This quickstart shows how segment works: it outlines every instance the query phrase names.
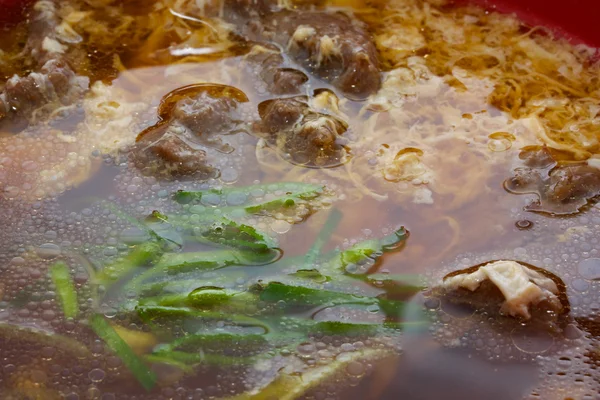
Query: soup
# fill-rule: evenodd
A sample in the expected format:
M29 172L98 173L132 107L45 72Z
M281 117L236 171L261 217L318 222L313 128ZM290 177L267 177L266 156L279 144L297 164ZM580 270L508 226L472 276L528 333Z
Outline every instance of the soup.
M380 399L495 398L590 399L598 397L600 276L598 196L600 192L600 68L596 49L567 42L543 27L526 25L513 16L436 0L341 1L43 0L12 6L0 36L0 236L0 391L3 399Z

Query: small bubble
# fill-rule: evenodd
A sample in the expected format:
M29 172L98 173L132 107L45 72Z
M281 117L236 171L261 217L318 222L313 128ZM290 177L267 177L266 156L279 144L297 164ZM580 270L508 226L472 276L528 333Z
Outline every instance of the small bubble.
M229 167L222 169L220 178L222 182L229 183L234 183L239 178L239 174L238 171L233 168Z
M282 220L277 220L272 223L271 224L271 229L275 232L279 234L284 234L288 232L291 228L291 224L286 221Z
M310 355L315 352L316 348L314 344L312 343L302 343L298 345L297 350L301 355Z
M89 379L93 382L96 383L101 382L105 377L105 372L101 369L95 368L97 369L92 369L88 374Z
M365 374L366 368L364 364L360 362L356 361L351 361L346 367L346 372L351 376L359 377Z
M600 280L600 258L592 258L584 260L580 261L578 265L578 270L581 276L586 279L591 280Z
M58 245L51 243L46 243L39 246L36 251L37 255L45 259L49 259L57 257L61 254L61 249Z

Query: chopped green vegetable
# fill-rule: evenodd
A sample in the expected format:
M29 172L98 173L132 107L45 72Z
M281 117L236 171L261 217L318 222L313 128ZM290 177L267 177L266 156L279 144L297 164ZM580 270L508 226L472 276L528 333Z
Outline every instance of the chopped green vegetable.
M386 252L392 251L398 249L405 242L409 235L407 230L403 227L388 235L383 238L379 239L366 240L355 245L333 257L325 267L326 272L331 272L340 271L347 274L354 274L350 267L369 261L375 262Z
M308 269L313 268L317 262L318 257L323 247L328 241L340 222L343 216L341 212L337 209L333 209L330 213L326 222L324 226L317 236L317 237L311 248L306 255L305 262L305 267Z
M288 306L307 306L326 305L331 306L345 304L360 304L371 305L379 303L377 299L349 294L311 288L300 286L295 286L284 284L277 282L271 282L259 291L260 300L268 302L283 302Z
M136 311L142 319L149 322L154 321L160 321L178 319L206 320L219 321L226 321L234 325L244 327L256 327L261 328L264 332L268 332L273 328L260 319L244 315L227 313L216 311L217 312L198 310L186 307L172 307L148 305L141 305L136 307Z
M107 284L120 278L132 272L137 268L149 265L150 264L158 259L162 253L162 248L157 242L147 242L136 246L132 251L121 260L107 266L99 273L96 275L96 279L101 283Z
M267 252L276 247L276 242L267 235L259 232L254 228L244 224L240 224L230 220L225 219L221 219L209 225L194 229L194 237L204 242L216 243L222 245L248 251L259 252Z
M423 318L414 307L409 310L412 322L405 322L406 300L422 287L411 275L367 274L384 253L402 247L409 233L402 228L383 238L366 240L344 251L335 250L323 251L342 218L342 213L333 208L308 253L284 257L275 240L255 227L253 215L280 216L302 211L305 217L315 208L312 200L323 194L323 186L303 183L278 183L241 188L229 187L196 191L179 191L173 197L179 204L164 205L168 213L157 210L142 221L127 215L111 202L102 204L120 218L141 229L141 236L135 228L132 242L137 243L126 256L104 267L99 263L93 281L104 286L91 285L95 304L109 304L116 307L120 316L144 326L127 328L112 325L98 313L89 319L93 330L122 361L147 391L154 387L157 378L145 363L166 364L188 374L201 365L222 367L249 366L274 368L270 360L281 354L296 352L300 344L325 336L355 338L397 337L400 331L420 332ZM374 359L395 354L393 350L372 349L368 343L366 348L338 356L327 364L299 370L292 364L284 364L278 376L268 384L231 399L295 399L330 378L353 361ZM49 270L65 315L72 318L78 314L77 295L66 265L58 262ZM322 320L329 313L319 313L317 321L308 315L320 309L339 306L340 313L347 308L358 312L356 316L378 312L376 323L348 320L349 315ZM100 253L102 248L94 248L93 253Z
M76 290L70 274L68 266L63 262L57 262L51 266L49 270L51 278L56 288L56 293L63 310L65 317L70 318L76 318L79 313L79 307Z
M239 291L222 289L218 287L207 286L198 288L187 294L184 293L170 294L154 297L145 297L137 303L142 306L153 305L171 307L187 307L203 309L207 309L211 308L220 310L231 309L234 303L238 304L240 309L246 307L250 304L255 303L258 299L255 294Z
M242 190L238 188L232 188L214 189L199 191L180 191L175 194L174 199L181 204L202 203L203 199L213 204L218 204L225 201L227 197L236 194L240 204L233 206L226 206L221 209L225 213L237 210L242 210L249 214L256 214L268 211L272 211L283 208L287 208L295 206L297 201L311 199L318 196L322 193L324 188L318 185L303 183L277 183L275 184L258 185L246 187ZM264 195L270 192L274 193L276 197L270 198L264 198ZM252 198L262 198L260 201L251 201Z
M235 265L242 266L256 266L268 264L278 259L280 254L275 251L259 254L234 250L219 250L215 251L194 252L178 253L167 253L163 254L153 267L132 279L125 287L131 288L141 291L140 285L144 282L154 277L163 275L166 276L195 271L212 271Z
M96 314L91 317L90 322L92 329L123 362L144 388L148 391L153 388L156 382L156 376L143 362L117 333L113 328L101 315Z
M174 240L167 236L165 236L159 232L151 228L146 224L139 221L135 218L122 211L118 206L111 202L101 200L100 202L101 206L109 210L119 218L129 222L131 225L136 227L145 232L154 241L158 242L162 244L167 244L173 247L180 248L183 244L178 240ZM163 215L156 211L151 216L159 215L157 216Z
M312 280L317 283L324 283L330 281L330 278L322 274L316 269L300 269L293 273L290 273L289 276L290 276L302 279Z

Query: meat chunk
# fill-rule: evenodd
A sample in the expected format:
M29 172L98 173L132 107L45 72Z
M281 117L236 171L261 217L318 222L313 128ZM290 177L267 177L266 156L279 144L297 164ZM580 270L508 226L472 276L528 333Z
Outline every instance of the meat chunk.
M58 16L55 2L51 0L41 0L34 4L29 29L29 36L25 51L29 53L35 62L34 68L39 70L23 77L13 76L7 81L0 95L0 121L8 117L14 117L23 118L28 120L41 111L50 111L61 106L72 104L81 98L89 86L89 78L76 75L65 58L66 46L59 42L56 33L56 28L60 23Z
M538 195L538 200L527 206L525 210L561 215L578 213L587 203L591 199L600 195L600 170L585 163L559 163L551 150L546 147L525 148L519 156L523 161L524 167L516 169L513 177L506 180L504 186L507 191L517 194L534 194Z
M498 304L493 304L498 298L499 293L501 297L500 313L514 317L519 317L527 320L531 319L535 307L542 308L561 315L565 310L559 298L559 290L557 284L551 279L539 272L529 267L514 261L506 261L502 260L489 263L476 268L459 271L444 277L442 286L443 290L460 298L460 292L468 291L472 292L465 301L475 304L482 302L485 307L494 307ZM500 291L492 290L493 286Z
M341 90L345 96L355 100L361 100L378 91L381 84L380 67L376 47L364 24L355 18L341 12L333 13L321 11L299 10L279 10L276 1L268 0L226 0L225 5L225 18L237 27L238 33L252 41L277 44L298 63L307 70Z
M275 68L269 71L272 76L270 84L271 90L272 93L281 95L288 94L297 94L300 92L300 88L308 81L308 77L301 71L290 68Z
M137 167L146 172L165 178L173 178L189 177L197 179L206 179L218 176L219 172L209 161L209 150L224 153L230 153L234 150L232 146L222 141L222 136L237 132L242 121L238 113L239 103L248 101L246 95L238 89L230 86L214 84L197 84L183 87L175 90L164 96L158 109L159 121L139 134L132 152L133 160Z
M516 261L500 260L453 272L444 277L442 283L433 289L433 293L445 301L474 309L489 316L501 316L514 318L519 322L526 322L532 326L553 330L561 329L570 310L564 283L556 276L542 269Z
M72 104L82 97L89 87L89 78L77 76L66 63L56 60L48 60L39 72L34 72L24 77L14 76L8 80L0 97L0 119L11 116L18 116L27 118L31 117L34 111L42 108L49 110L59 106Z
M133 152L134 158L134 162L138 168L153 175L169 178L174 177L178 178L187 177L199 179L206 179L218 176L218 171L208 163L206 151L185 141L182 137L173 132L167 132L157 137L147 136L141 141L137 143Z
M285 59L275 46L268 46L256 45L246 57L246 61L251 65L251 69L258 75L267 86L267 90L273 94L284 95L300 94L303 86L309 79L305 73L297 69L285 67Z
M289 53L296 61L321 78L331 83L338 88L349 98L358 100L363 99L376 92L380 87L380 71L376 48L370 36L364 26L358 21L342 13L306 12L282 11L268 15L265 19L265 36L270 38L286 48Z
M237 100L226 97L212 97L208 92L202 92L197 95L185 98L177 102L173 111L173 118L180 122L198 136L208 136L233 130L241 121L236 114L237 106Z
M178 122L187 128L195 137L198 141L204 145L215 149L223 153L230 153L234 149L228 144L222 142L221 135L226 134L230 134L238 130L242 121L237 112L238 101L228 97L212 97L208 92L202 92L197 95L185 98L177 102L173 111L172 122Z
M346 131L347 127L346 123L332 115L315 111L308 103L308 99L302 95L298 97L269 100L259 104L259 112L261 119L258 131L264 135L269 143L275 146L289 156L294 163L303 165L324 167L342 164L345 154L341 135Z

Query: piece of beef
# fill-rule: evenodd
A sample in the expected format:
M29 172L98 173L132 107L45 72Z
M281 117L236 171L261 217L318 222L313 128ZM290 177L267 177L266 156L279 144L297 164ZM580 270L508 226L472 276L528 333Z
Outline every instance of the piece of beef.
M265 18L263 36L269 38L283 46L294 59L308 70L337 87L349 98L357 100L363 99L376 92L380 87L381 82L380 71L376 48L363 23L342 13L281 11L269 15Z
M497 260L461 270L455 271L445 276L442 283L432 289L432 295L452 304L470 308L493 317L502 316L513 318L520 323L527 323L543 329L559 330L564 326L570 307L564 282L557 276L543 269L517 261L507 260Z
M514 176L504 181L504 186L507 191L517 194L534 194L538 195L538 200L528 205L525 209L529 211L541 212L558 215L576 214L592 199L600 194L600 170L585 163L558 162L551 150L545 147L527 148L521 152L520 158L525 166L515 169Z
M199 142L208 147L213 148L223 153L229 153L233 151L232 147L222 141L221 135L235 132L242 121L237 112L238 103L235 99L227 97L212 97L208 92L202 92L197 95L185 98L177 102L173 110L173 121L177 121L189 129Z
M248 101L246 95L238 89L230 86L214 84L198 84L183 87L175 90L164 96L158 109L159 121L139 134L131 153L135 164L143 171L165 178L175 178L188 177L198 179L206 179L218 176L219 170L210 164L208 150L214 150L223 153L230 153L234 151L232 146L222 141L222 136L237 132L242 121L238 113L238 103Z
M51 59L44 64L39 72L33 72L24 77L14 76L7 81L0 96L0 120L6 116L30 118L34 111L43 108L48 110L65 105L71 104L82 98L83 94L88 90L89 78L77 76L65 62Z
M291 160L295 163L307 166L320 167L334 166L342 163L345 155L344 142L341 136L347 129L347 125L335 116L315 111L308 103L308 99L302 95L297 97L268 100L259 104L259 113L261 120L258 130L266 137L267 141L289 156Z
M339 12L334 13L307 9L295 10L279 9L275 0L226 0L224 18L237 27L238 33L249 40L277 44L298 63L312 73L329 82L343 92L345 96L354 100L361 100L378 91L381 84L380 68L376 47L364 24L352 16Z
M167 132L161 135L149 135L135 145L133 153L133 160L137 167L144 171L160 177L172 178L179 178L186 177L200 179L207 179L218 175L218 170L208 163L206 151L196 146L192 147L189 143L180 136L173 132Z
M245 58L253 73L259 76L266 85L268 91L273 94L280 95L284 95L301 94L304 85L309 79L305 73L297 69L285 67L285 59L276 46L269 46L255 45Z
M66 46L60 43L56 34L56 28L60 23L57 13L57 6L54 0L39 0L33 7L30 20L28 40L24 51L29 52L35 64L32 68L39 70L22 77L15 75L7 81L0 95L0 121L9 117L30 120L35 114L39 115L42 110L48 112L59 107L72 104L81 98L89 86L89 78L81 76L77 76L65 58Z

